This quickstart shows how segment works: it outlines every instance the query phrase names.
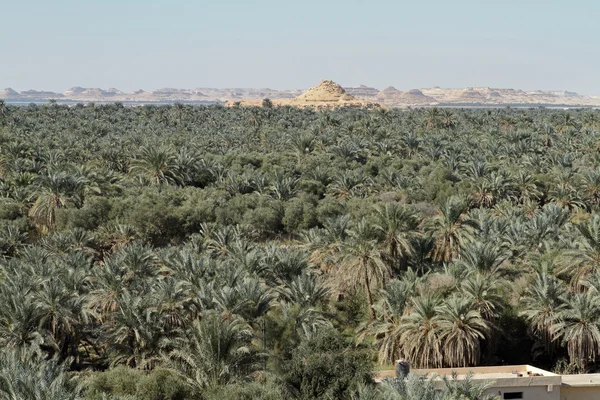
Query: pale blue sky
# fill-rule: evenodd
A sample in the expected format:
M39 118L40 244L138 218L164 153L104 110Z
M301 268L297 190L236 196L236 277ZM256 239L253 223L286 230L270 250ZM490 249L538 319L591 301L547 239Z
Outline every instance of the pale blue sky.
M362 84L382 88L392 85L402 90L433 86L452 87L483 86L531 89L565 89L587 94L600 94L600 0L447 0L443 1L341 0L54 0L0 0L0 86L23 90L30 88L63 91L72 86L152 90L160 88L231 87L307 88L327 77L347 86Z

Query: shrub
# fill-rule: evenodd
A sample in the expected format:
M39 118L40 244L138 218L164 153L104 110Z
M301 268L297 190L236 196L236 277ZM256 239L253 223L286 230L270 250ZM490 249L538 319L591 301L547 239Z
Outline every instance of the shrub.
M309 196L303 196L300 198L295 198L287 202L285 206L284 216L282 221L285 228L288 233L293 234L299 231L309 229L316 226L317 222L317 216L314 204Z
M86 379L85 384L87 389L86 394L86 399L93 400L99 400L104 399L108 396L111 397L125 398L133 400L178 400L191 399L192 393L190 393L183 381L176 375L167 370L161 369L157 369L148 373L123 366L119 366L105 372L94 373Z
M351 393L362 384L371 382L372 367L371 352L347 344L341 334L333 329L324 329L306 340L296 349L292 353L292 358L285 364L285 382L296 390L300 399L307 400L327 398L328 399L348 399Z
M280 400L285 398L282 387L273 382L269 381L265 383L260 383L254 382L228 385L203 393L202 400Z

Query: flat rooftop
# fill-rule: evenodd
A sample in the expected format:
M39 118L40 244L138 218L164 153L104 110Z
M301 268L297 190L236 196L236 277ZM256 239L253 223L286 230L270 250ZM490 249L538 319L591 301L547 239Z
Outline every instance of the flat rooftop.
M470 374L473 380L487 380L492 382L493 387L527 387L532 386L555 385L566 387L600 387L600 373L568 375L558 375L548 371L528 365L509 365L507 366L494 366L455 368L423 369L415 369L411 370L411 374L426 376L435 380L439 380L444 376L450 376L455 374L458 380L464 379ZM383 370L376 373L375 382L380 382L387 378L396 378L396 370Z
M566 375L562 375L562 385L569 387L575 387L600 386L600 373L595 373L593 374L588 374Z
M491 366L477 367L455 368L421 369L410 370L412 374L426 376L435 379L440 379L444 376L449 376L456 374L457 379L464 379L470 374L472 379L493 381L495 386L523 386L560 385L561 381L561 376L529 365L509 365L505 366ZM374 381L379 382L387 378L395 378L396 374L395 370L386 370L378 372ZM600 374L598 374L598 379L600 382Z

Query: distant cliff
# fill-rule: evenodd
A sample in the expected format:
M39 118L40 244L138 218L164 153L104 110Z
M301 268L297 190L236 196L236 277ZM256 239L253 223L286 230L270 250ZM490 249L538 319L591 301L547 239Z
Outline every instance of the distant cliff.
M600 96L587 96L567 91L529 91L483 87L457 88L445 88L435 87L401 91L391 86L383 90L361 85L356 87L348 87L344 88L346 94L358 100L381 103L391 107L417 107L439 105L482 106L503 105L528 105L600 106ZM153 102L176 102L215 101L228 102L261 100L267 98L272 100L285 99L294 99L308 91L304 90L284 90L280 91L266 88L227 88L223 89L209 88L184 89L166 88L148 92L141 90L128 93L114 88L109 89L74 87L61 93L33 90L18 92L10 88L0 90L0 99L19 101L46 101L52 99L85 102L127 101L148 103Z

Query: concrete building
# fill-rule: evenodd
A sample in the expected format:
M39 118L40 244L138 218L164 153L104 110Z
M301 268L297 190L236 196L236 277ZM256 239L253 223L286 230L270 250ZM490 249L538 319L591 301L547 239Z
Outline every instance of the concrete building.
M600 374L580 374L578 375L562 375L561 394L560 400L596 400L600 399Z
M463 368L419 369L411 370L410 374L423 375L439 381L441 386L441 377L456 374L458 379L463 379L470 373L473 380L485 380L492 384L487 393L497 395L502 400L520 399L533 400L600 400L600 374L559 375L528 365L513 365L511 366L498 366ZM380 381L386 378L395 378L397 373L393 370L379 372L375 381Z

